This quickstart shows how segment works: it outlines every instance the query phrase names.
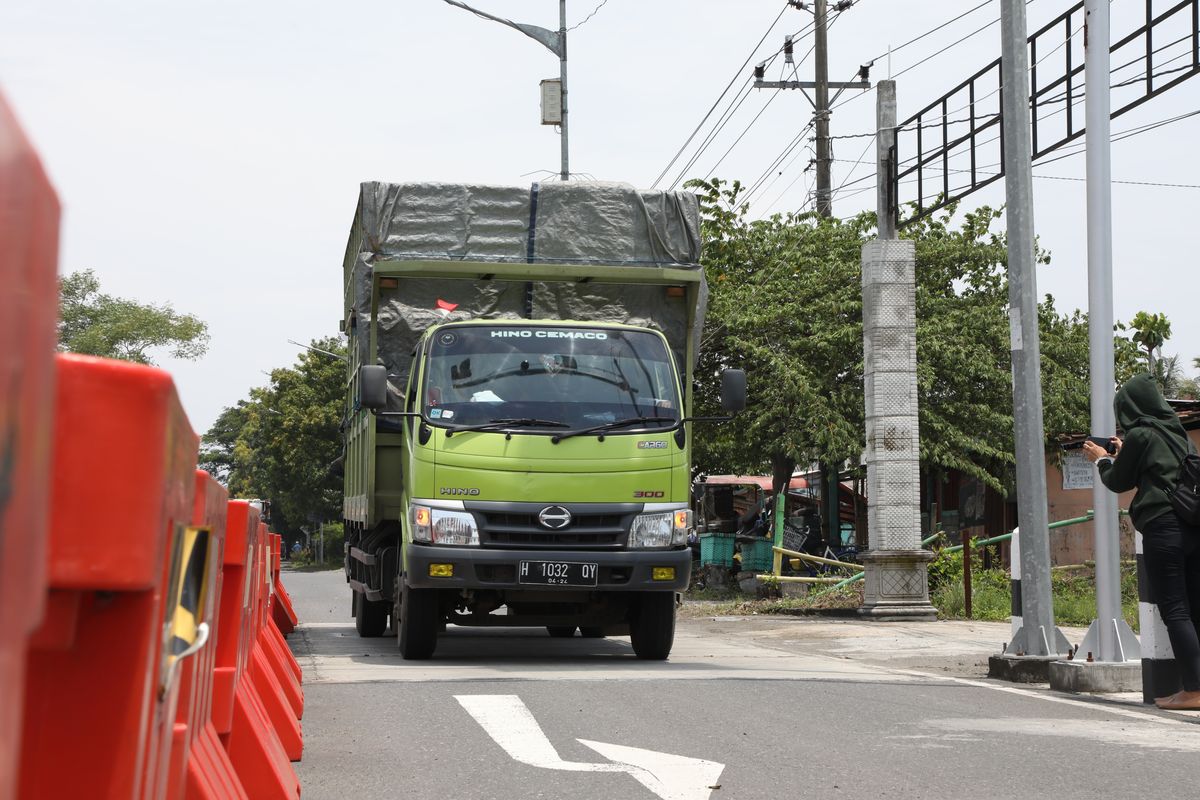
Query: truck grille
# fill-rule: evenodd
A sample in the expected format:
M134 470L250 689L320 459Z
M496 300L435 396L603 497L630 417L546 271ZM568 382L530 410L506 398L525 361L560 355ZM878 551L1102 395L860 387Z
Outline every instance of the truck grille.
M641 510L640 504L608 504L601 508L564 504L572 513L572 519L568 526L559 530L548 529L539 523L538 514L545 504L494 504L479 502L465 504L481 524L480 537L481 545L539 548L615 549L625 546L633 516Z

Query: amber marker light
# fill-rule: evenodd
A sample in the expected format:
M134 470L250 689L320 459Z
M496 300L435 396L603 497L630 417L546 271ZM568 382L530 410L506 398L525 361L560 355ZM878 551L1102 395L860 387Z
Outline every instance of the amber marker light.
M429 563L428 573L430 577L453 577L454 571L454 565L450 563Z
M674 567L652 567L652 580L657 581L674 581L676 572Z
M429 526L431 519L431 509L424 507L416 507L414 517L415 523L419 526Z

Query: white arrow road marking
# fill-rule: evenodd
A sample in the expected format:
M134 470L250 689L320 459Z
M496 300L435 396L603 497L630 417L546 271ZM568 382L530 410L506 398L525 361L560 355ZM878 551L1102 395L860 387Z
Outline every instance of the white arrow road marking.
M724 767L721 763L631 747L577 739L613 763L593 763L565 761L559 755L531 713L517 695L457 695L456 699L497 743L516 761L535 767L566 771L622 772L630 775L663 800L707 800Z
M725 765L720 763L620 745L609 744L578 739L578 741L619 765L629 767L629 773L650 790L665 800L705 800L710 797L712 785L716 785Z

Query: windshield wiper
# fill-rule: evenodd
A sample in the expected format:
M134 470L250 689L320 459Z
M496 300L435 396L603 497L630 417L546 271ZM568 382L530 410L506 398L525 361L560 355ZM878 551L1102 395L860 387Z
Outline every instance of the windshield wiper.
M533 418L506 418L489 420L489 422L466 426L448 428L446 435L448 439L455 433L478 431L484 431L497 428L502 429L509 427L570 427L567 423L558 421Z
M550 440L554 443L570 437L595 433L600 433L599 439L603 440L605 431L642 423L667 423L673 425L677 423L676 419L661 417L636 417L615 421L583 429L575 430L554 435Z

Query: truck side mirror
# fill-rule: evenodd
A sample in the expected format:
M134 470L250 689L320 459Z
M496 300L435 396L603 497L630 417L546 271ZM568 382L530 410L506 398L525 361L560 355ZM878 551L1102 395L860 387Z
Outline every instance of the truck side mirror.
M720 397L722 409L727 413L732 415L744 410L746 404L747 384L744 370L736 369L724 369L721 373L721 384Z
M385 408L387 404L387 368L381 365L364 365L359 367L358 373L359 391L360 406L367 409L378 410Z

